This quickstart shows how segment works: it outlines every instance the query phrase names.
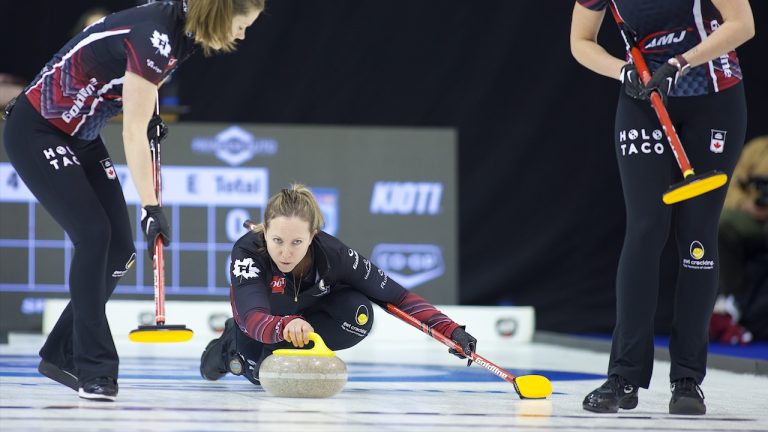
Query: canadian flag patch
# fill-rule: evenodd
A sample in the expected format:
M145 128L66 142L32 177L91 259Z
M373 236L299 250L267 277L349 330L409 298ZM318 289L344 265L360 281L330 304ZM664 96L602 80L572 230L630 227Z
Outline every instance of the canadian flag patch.
M711 132L710 151L714 153L722 153L724 148L726 136L726 131L712 129Z
M117 178L115 170L113 164L109 158L105 159L100 161L100 162L105 172L108 179L113 180Z

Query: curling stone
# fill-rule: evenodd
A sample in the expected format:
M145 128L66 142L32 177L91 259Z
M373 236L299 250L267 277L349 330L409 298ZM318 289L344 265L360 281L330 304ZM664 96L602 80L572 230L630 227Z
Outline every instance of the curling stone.
M264 390L272 396L298 398L323 398L330 397L340 392L346 383L348 375L345 363L336 356L334 352L327 347L320 336L315 333L310 333L309 338L315 345L310 349L284 349L276 350L261 363L259 371L259 379Z

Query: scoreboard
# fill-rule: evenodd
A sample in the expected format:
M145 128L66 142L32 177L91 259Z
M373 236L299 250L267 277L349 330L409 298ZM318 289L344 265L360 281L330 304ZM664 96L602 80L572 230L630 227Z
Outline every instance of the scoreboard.
M457 200L456 133L451 129L306 126L287 126L179 123L170 125L170 133L162 148L163 205L171 227L172 244L166 248L166 290L168 299L201 300L228 297L230 252L234 242L245 233L241 223L246 219L261 220L268 197L295 182L306 184L316 196L326 220L325 229L387 271L393 279L437 304L455 304L457 300ZM0 329L14 327L17 313L34 316L38 311L41 297L65 297L73 248L65 233L36 201L8 161L4 147L0 145L0 295L3 305ZM120 124L109 124L103 133L127 202L134 232L140 233L140 203L124 160ZM121 280L113 298L152 299L152 270L143 235L137 235L137 261Z

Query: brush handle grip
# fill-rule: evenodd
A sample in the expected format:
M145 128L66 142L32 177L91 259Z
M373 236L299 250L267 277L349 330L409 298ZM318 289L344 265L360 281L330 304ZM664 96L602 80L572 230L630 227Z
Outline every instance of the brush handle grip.
M651 104L661 124L670 145L671 149L684 178L694 175L694 171L692 167L666 108L658 91L652 91L650 95ZM609 7L627 47L630 56L637 69L643 84L647 85L651 78L651 74L639 48L627 28L625 23L621 17L612 1L609 1Z

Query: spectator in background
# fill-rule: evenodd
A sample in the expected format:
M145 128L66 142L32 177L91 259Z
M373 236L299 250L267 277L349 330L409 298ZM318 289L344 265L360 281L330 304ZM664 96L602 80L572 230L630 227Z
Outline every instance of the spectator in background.
M746 304L752 296L747 275L747 268L750 261L761 255L768 253L768 136L762 136L754 139L747 144L733 174L719 225L720 275L720 292L710 323L710 339L721 343L742 344L752 342L752 333L739 323L743 313L750 305Z
M24 79L15 75L6 73L0 73L0 107L4 107L23 90L26 83Z

